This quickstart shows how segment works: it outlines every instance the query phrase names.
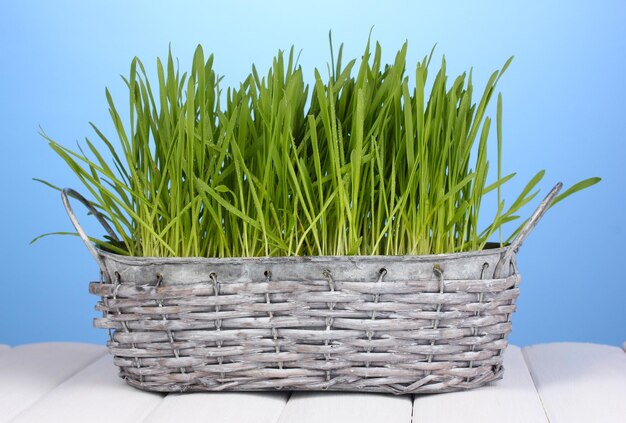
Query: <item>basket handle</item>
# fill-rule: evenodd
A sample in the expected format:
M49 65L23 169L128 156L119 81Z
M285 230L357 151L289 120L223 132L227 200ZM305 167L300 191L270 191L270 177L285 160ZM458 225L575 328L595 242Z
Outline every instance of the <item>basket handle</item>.
M513 240L502 257L497 264L493 274L498 276L504 264L510 261L514 254L516 254L519 249L528 236L532 231L539 221L550 207L563 186L562 182L558 182L551 190L524 225L520 231Z
M106 268L104 262L77 219L70 204L69 197L72 197L80 202L89 210L90 214L94 215L112 239L119 242L119 239L102 214L94 207L92 203L76 191L70 188L64 188L61 192L61 197L66 211L76 231L99 266L101 271L106 273Z

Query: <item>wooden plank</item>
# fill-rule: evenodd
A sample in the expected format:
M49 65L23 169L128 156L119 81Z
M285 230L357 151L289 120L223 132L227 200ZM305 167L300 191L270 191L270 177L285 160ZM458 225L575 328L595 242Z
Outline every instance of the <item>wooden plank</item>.
M601 422L606 423L626 421L626 354L618 347L594 344L572 343L558 343L533 346L524 348L523 352L543 403L547 415L552 423Z
M475 422L486 423L493 422L548 423L538 395L525 362L521 349L515 346L509 346L504 354L504 364L505 370L503 379L473 390L435 395L415 395L413 411L413 423L460 422Z
M101 346L87 344L65 343L42 343L24 345L2 351L0 355L0 423L6 422L30 406L52 389L106 353L106 349Z
M305 393L300 392L292 395L279 419L279 423L354 423L406 423L410 422L412 407L411 396L394 396L387 394L327 392Z
M162 402L148 417L144 423L167 423L177 421L188 423L199 422L244 423L275 423L278 419L286 404L289 396L288 392L248 393L220 392L212 393L169 394Z
M111 356L107 354L72 377L47 394L31 407L18 415L11 423L33 423L49 421L68 423L100 422L131 423L140 422L157 407L163 398L163 394L151 393L132 388L119 378L117 368L113 365Z

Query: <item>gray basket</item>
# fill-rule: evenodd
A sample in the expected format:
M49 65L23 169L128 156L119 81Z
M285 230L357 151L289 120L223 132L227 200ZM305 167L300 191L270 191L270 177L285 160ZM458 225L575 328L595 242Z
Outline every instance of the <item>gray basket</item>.
M131 385L145 390L167 392L200 391L317 390L380 392L399 394L446 392L474 388L502 377L502 361L521 280L515 263L515 253L561 189L560 183L549 194L508 247L445 255L246 258L162 258L126 257L94 248L72 211L68 196L78 199L94 214L113 238L117 238L107 222L83 196L67 188L61 198L76 229L101 268L101 281L90 283L88 291L101 297L95 308L104 313L93 325L110 330L108 346L122 377Z

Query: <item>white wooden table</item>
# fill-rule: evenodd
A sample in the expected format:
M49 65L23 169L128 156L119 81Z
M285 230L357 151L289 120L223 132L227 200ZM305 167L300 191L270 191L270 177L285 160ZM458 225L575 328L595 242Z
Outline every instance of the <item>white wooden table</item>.
M612 346L576 343L543 344L524 348L509 347L505 355L505 375L503 380L473 391L425 396L402 396L350 393L294 393L282 392L260 393L201 393L165 395L143 392L130 387L117 377L117 371L104 347L86 344L48 343L24 345L12 348L0 345L0 422L91 422L123 423L150 422L252 422L257 423L360 422L432 423L441 422L531 422L559 423L626 422L626 355L622 349Z

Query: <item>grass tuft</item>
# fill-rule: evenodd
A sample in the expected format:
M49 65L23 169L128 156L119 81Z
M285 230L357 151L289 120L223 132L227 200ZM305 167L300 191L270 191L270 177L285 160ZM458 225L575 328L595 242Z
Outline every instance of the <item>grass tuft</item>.
M93 239L100 248L134 256L183 257L190 256L209 257L323 255L389 255L445 253L482 249L496 233L502 243L502 225L517 219L519 210L535 198L545 171L538 172L508 207L501 197L501 187L515 175L502 175L502 95L498 95L496 123L497 137L497 178L489 184L489 136L492 122L485 112L511 59L492 75L476 100L470 72L449 80L444 58L435 73L429 68L432 52L407 72L407 43L401 47L392 63L383 65L381 45L368 42L361 60L343 61L343 44L335 57L331 40L331 64L325 77L315 68L313 84L308 86L293 50L278 53L264 76L255 67L239 86L223 88L213 66L213 54L206 58L201 45L196 48L190 72L180 74L170 50L166 61L157 60L157 78L151 82L141 61L135 57L124 80L129 92L130 119L122 119L108 90L105 94L117 137L110 140L92 123L98 142L86 141L86 145L73 151L40 132L50 146L78 176L97 208L118 232L122 244L106 238ZM494 189L497 193L497 211L487 228L478 228L482 200ZM558 200L600 181L591 177L572 186ZM58 186L39 180L56 190Z

